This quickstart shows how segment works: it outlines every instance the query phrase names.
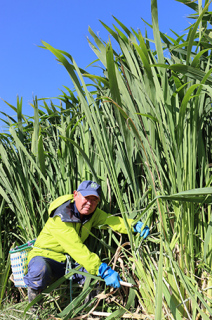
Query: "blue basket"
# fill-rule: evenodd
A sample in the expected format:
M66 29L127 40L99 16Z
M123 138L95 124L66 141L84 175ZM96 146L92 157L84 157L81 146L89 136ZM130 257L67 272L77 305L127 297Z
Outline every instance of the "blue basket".
M18 287L26 288L27 286L24 281L23 278L26 273L27 273L28 267L27 259L30 251L33 247L36 240L32 240L20 246L18 246L13 249L9 251L10 255L11 266L13 275L14 284L17 288Z

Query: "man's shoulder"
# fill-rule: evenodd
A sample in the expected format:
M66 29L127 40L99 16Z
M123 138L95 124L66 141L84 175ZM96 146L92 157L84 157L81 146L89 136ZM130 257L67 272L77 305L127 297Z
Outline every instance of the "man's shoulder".
M49 207L49 208L48 212L50 216L52 212L53 211L64 203L68 201L68 200L72 200L70 201L72 202L74 198L73 195L74 194L67 194L69 195L64 195L59 197L52 202Z
M92 217L92 219L94 223L95 224L101 223L100 224L105 221L108 216L108 214L104 211L100 209L97 207Z

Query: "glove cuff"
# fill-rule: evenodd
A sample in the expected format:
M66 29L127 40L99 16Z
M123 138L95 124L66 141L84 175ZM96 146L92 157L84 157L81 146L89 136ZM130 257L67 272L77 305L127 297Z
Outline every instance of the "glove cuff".
M102 263L99 268L98 272L98 276L101 276L104 280L105 272L105 271L110 269L110 268L106 263Z

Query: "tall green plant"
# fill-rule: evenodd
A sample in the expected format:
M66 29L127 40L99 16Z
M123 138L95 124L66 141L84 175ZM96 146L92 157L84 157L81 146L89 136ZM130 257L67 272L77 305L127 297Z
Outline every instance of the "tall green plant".
M16 236L24 241L37 235L47 218L47 210L49 203L56 197L66 193L71 193L82 179L94 179L102 184L103 192L102 208L109 212L121 214L125 222L130 242L130 249L120 246L120 256L116 268L122 271L127 280L138 283L137 303L146 315L155 314L156 319L171 317L177 319L201 317L207 320L211 312L211 201L211 130L211 40L208 26L210 16L207 1L203 9L200 1L198 5L185 1L181 1L196 11L193 17L196 21L189 29L189 33L179 37L175 32L173 38L159 32L157 9L157 1L153 0L151 4L152 16L153 40L132 29L131 31L116 18L115 31L103 23L119 46L121 54L116 54L110 40L107 45L89 29L94 43L89 40L89 44L102 64L104 71L103 77L88 73L78 67L71 55L55 48L44 42L44 47L50 50L64 66L68 72L75 87L76 94L66 87L68 93L63 93L59 98L63 103L57 106L44 100L42 110L37 99L33 102L34 114L33 120L22 115L22 100L17 100L17 107L11 106L17 113L17 120L11 119L9 135L1 135L0 187L2 196L12 212L17 216L20 231ZM151 227L152 235L147 242L134 235L127 223L127 217L135 218L135 222L140 219ZM117 263L118 256L113 257L112 244L120 245L120 239L110 232L108 238L103 232L101 235L104 246L104 257L108 262L111 257ZM66 318L82 311L83 307L78 306L84 297L84 293L63 312ZM126 310L133 311L131 306L135 296L132 288L124 309L117 310L107 318L121 317ZM83 77L89 78L97 90L90 92ZM126 261L127 273L122 267L122 260Z
M0 213L1 224L0 227L0 306L1 308L2 300L6 293L6 291L9 291L9 286L7 286L7 282L9 277L10 263L8 252L8 246L13 244L10 242L11 237L9 237L9 230L6 230L7 228L9 229L9 225L12 224L11 217L10 217L6 215L6 211L5 204L6 204L5 200L1 198ZM10 218L9 220L8 222L8 218Z
M209 2L203 7L190 6L199 12L197 20L190 28L186 40L182 37L174 39L159 32L156 1L152 1L152 15L155 51L149 47L149 40L133 30L129 31L121 22L115 19L121 28L116 27L115 31L103 24L118 44L122 54L118 54L114 51L110 42L106 44L90 30L95 43L88 41L105 69L103 77L88 74L79 69L74 60L68 53L58 50L43 42L44 46L52 52L68 71L76 90L92 134L112 191L125 221L127 216L137 216L133 212L140 209L141 205L148 206L148 198L142 197L142 193L156 199L156 206L146 213L140 212L136 218L152 224L162 237L160 253L160 261L155 255L154 264L148 254L159 250L158 246L150 241L149 250L143 258L136 248L136 241L128 228L133 259L137 266L136 274L146 289L140 292L143 299L147 296L155 296L154 282L157 278L158 291L161 287L161 276L168 285L172 293L167 295L163 303L163 317L166 317L166 303L179 320L181 316L195 317L198 313L207 320L211 310L204 302L201 308L196 301L205 299L210 306L210 292L211 274L210 270L211 257L210 232L211 208L203 203L197 205L190 199L186 202L162 202L157 196L164 195L171 195L211 184L210 169L211 152L208 148L210 137L203 132L211 132L208 120L211 116L210 61L210 41L207 42L207 50L202 48L205 44L207 29L206 22ZM82 76L92 79L97 89L98 101L91 95L86 86ZM208 275L208 288L206 293L197 284L196 277L202 277L206 271ZM146 303L146 310L153 312L151 303ZM170 59L163 52L164 48L170 50ZM200 23L205 28L203 33L197 30ZM160 318L159 305L156 305L156 313ZM163 261L165 272L161 273L161 261ZM159 277L155 264L159 263ZM146 276L150 270L153 277ZM205 237L207 245L203 246ZM155 219L159 223L155 226ZM116 139L110 138L111 134ZM141 260L145 268L140 264Z

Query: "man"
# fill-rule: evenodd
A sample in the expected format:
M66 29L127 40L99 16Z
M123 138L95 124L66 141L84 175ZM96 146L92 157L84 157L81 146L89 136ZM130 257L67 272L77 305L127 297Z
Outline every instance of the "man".
M44 289L53 281L61 277L65 274L65 266L66 254L70 255L76 262L84 267L90 274L101 276L105 281L107 285L115 288L120 287L120 278L118 273L110 268L106 263L102 263L99 257L88 249L83 243L87 238L92 227L98 228L100 227L109 226L115 231L122 233L127 233L123 219L106 213L97 207L100 200L101 192L101 186L94 182L89 180L82 182L72 195L61 196L51 203L49 210L49 218L40 234L35 242L33 250L30 251L28 258L28 273L25 275L24 280L28 287L28 298L30 302ZM133 229L136 232L140 232L143 225L143 222L138 222ZM145 239L149 234L149 229L146 225L141 234ZM129 226L134 220L128 219Z

